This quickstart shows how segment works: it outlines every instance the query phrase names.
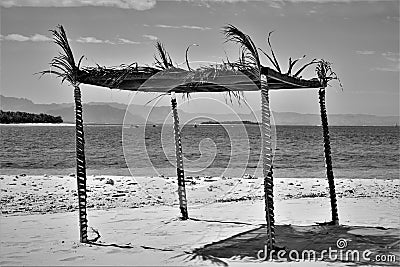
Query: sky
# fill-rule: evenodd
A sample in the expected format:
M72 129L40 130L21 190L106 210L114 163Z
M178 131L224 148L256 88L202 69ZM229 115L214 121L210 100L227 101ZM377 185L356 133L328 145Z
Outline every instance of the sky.
M163 43L176 64L184 63L186 48L192 44L199 44L190 48L189 59L194 62L221 62L228 56L233 62L238 56L239 46L225 42L221 29L225 25L232 24L251 36L257 47L268 51L266 39L268 32L274 31L271 38L272 45L282 68L286 70L289 57L298 58L307 55L301 62L306 63L314 58L330 61L343 85L343 91L335 81L327 90L327 113L341 114L399 115L399 78L400 68L399 45L399 1L350 1L309 0L267 1L224 0L196 1L192 0L170 1L140 0L2 0L0 12L1 30L0 36L1 54L0 85L2 95L29 99L36 103L64 103L73 101L73 89L51 75L40 78L35 73L49 68L49 63L60 49L52 42L50 30L61 24L65 27L71 46L76 58L84 55L83 66L99 65L112 66L136 62L140 65L152 65L156 51L154 45L158 39ZM271 110L282 112L319 113L318 94L315 89L271 91ZM135 93L92 86L82 85L83 102L118 102L128 104L133 97L136 104L143 104L157 96L153 94ZM221 108L204 100L201 105L185 105L189 112L206 112L224 113L226 108ZM246 100L253 109L261 109L259 92L245 93ZM198 93L191 97L209 97L224 100L225 95ZM303 74L304 78L316 77L312 66ZM157 105L169 105L169 97L164 97ZM244 107L232 104L237 112L248 112ZM267 59L261 55L263 65L272 67Z

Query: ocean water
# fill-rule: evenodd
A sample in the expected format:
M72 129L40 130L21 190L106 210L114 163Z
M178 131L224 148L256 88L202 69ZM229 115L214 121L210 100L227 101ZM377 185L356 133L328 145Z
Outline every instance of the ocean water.
M175 151L172 126L168 125L154 127L90 126L85 126L86 154L88 174L141 175L175 175ZM182 147L184 154L184 167L186 175L239 176L246 174L261 176L262 172L260 159L261 149L260 128L256 125L200 125L196 128L191 125L185 125L182 129ZM18 173L47 174L68 174L75 171L75 128L66 126L9 126L0 126L1 136L0 165L2 174ZM399 129L395 127L330 127L333 166L335 178L399 179L400 171ZM325 177L325 169L322 132L321 127L311 126L277 126L274 133L274 177L291 178L304 178Z

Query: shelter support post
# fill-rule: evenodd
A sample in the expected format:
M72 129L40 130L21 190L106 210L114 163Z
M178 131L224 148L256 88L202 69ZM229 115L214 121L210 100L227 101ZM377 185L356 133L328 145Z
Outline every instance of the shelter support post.
M173 116L173 121L174 133L175 143L177 171L178 187L178 193L180 209L183 221L189 218L188 214L187 205L187 199L186 197L185 182L183 164L183 155L182 150L181 137L179 125L179 121L176 96L175 92L171 92L171 101Z
M88 242L88 237L87 232L88 224L86 208L87 199L86 188L86 173L85 150L85 146L83 124L83 119L81 97L81 91L79 86L74 86L75 110L76 134L76 150L77 170L76 175L77 183L79 216L80 236L80 242L84 243Z
M263 173L264 180L265 202L265 206L267 226L267 233L268 237L267 244L269 251L273 250L275 246L275 228L274 213L273 190L272 163L273 154L272 156L271 128L270 111L269 102L269 89L266 81L262 81L261 86L261 99L262 121L262 151Z
M319 89L319 97L320 111L324 142L324 147L325 163L328 183L329 185L330 200L332 217L332 224L339 225L338 209L337 204L337 200L335 190L335 186L333 168L332 163L331 152L330 139L327 115L325 101L325 87Z

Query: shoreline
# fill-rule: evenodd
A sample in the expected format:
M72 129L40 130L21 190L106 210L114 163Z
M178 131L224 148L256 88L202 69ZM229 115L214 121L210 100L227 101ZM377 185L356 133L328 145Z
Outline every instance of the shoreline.
M87 168L87 176L99 175L112 176L143 177L141 176L152 177L157 177L161 175L173 177L176 176L176 170L169 168L159 168L155 170L152 168L136 168L131 172L129 168L119 168L96 168L98 169ZM336 168L334 171L335 180L361 179L362 180L395 180L400 179L398 176L399 170L397 169L388 169L384 172L379 169L356 169L340 169ZM52 176L66 176L76 173L76 167L69 167L67 168L54 169L42 168L29 169L15 168L3 168L0 172L0 176L2 175L21 176L19 175L41 176L45 175ZM232 168L228 170L224 168L212 168L199 173L200 172L190 172L190 170L185 170L185 176L212 176L219 177L223 175L227 177L242 177L247 174L257 177L262 177L262 170L258 168L256 169L249 169L244 173L241 169ZM274 179L326 179L326 169L314 170L307 169L297 171L295 177L292 168L281 169L276 168L274 171Z
M75 173L68 175L0 175L1 200L0 204L1 214L38 214L71 211L77 210L76 191L76 184ZM147 206L177 205L177 180L175 176L151 177L143 176L87 175L87 181L88 209L97 209L102 210L119 207L135 208ZM208 176L196 177L186 176L186 188L188 205L203 205L213 203L235 202L259 200L264 198L263 177L254 178L250 177L245 178L215 177ZM400 179L335 179L337 199L348 198L363 198L380 197L390 199L400 199ZM329 203L329 192L327 179L321 178L274 178L274 193L276 201L291 199L320 198Z

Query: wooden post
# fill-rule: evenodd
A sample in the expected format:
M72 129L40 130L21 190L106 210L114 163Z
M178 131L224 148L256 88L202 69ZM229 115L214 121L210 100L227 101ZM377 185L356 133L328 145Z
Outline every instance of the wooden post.
M76 173L78 197L79 218L80 232L80 242L84 243L88 243L88 237L87 232L88 224L86 208L87 199L86 188L86 169L84 140L83 119L81 97L81 92L79 86L75 85L74 88L75 110L76 134L76 152L77 168Z
M328 122L325 100L325 88L319 88L319 97L320 111L324 142L324 150L326 170L329 187L330 199L332 219L332 225L339 225L338 209L337 204L337 200L335 190L335 186L331 154L330 140Z
M261 99L262 121L262 149L263 171L264 182L265 200L265 206L267 226L267 233L268 237L267 244L269 251L273 250L275 247L275 229L274 212L273 189L272 164L273 157L272 153L271 130L270 116L269 99L269 90L267 81L261 81Z
M179 124L179 120L177 108L177 104L175 92L171 92L171 101L173 116L175 144L176 154L177 173L178 185L178 193L180 209L183 221L189 219L187 207L187 203L185 187L185 180L184 176L182 148L180 131Z

